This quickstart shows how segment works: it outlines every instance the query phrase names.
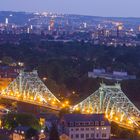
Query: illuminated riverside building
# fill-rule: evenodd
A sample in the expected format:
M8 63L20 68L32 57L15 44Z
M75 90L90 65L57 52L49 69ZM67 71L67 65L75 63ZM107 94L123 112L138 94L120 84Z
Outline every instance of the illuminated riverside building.
M109 121L105 118L103 114L92 114L88 115L84 114L65 114L61 120L61 128L62 134L66 134L69 138L71 140L109 140L110 138L110 131L111 127Z

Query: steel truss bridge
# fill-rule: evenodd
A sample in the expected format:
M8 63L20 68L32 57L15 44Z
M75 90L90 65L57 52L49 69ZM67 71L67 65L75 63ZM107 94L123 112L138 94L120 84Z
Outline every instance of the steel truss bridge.
M26 72L22 71L20 72L18 77L4 90L0 93L0 97L13 100L19 101L35 105L48 108L55 110L60 110L60 106L61 104L60 102L52 93L41 80L38 76L37 70L36 72L35 70L32 72Z
M73 107L73 110L80 110L82 114L83 113L104 113L106 117L107 118L112 121L114 121L125 126L135 126L139 127L140 125L140 111L128 98L123 92L121 89L120 83L119 85L118 83L112 86L103 84L102 85L101 83L100 88L91 95L81 102Z
M140 122L140 112L137 107L133 104L123 92L119 83L112 86L103 84L101 84L99 89L92 94L84 100L78 104L70 107L72 111L76 110L81 112L82 113L86 114L99 113L104 113L106 117L107 118L112 121L129 126L135 126L139 127L140 125L139 120ZM18 77L12 82L8 86L5 90L1 91L0 96L0 97L8 99L14 100L31 104L59 111L63 106L63 105L52 93L41 80L38 75L37 71L33 70L35 71L30 72L26 72L22 71L20 72Z

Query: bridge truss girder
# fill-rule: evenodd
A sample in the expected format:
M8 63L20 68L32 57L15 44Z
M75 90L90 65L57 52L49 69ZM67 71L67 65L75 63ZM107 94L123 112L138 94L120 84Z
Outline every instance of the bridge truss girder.
M31 103L48 107L54 109L58 109L59 111L60 103L60 102L51 92L41 80L38 76L37 71L34 70L33 72L26 72L22 71L20 72L18 77L4 90L1 92L1 96L3 97L5 96L7 98L12 98L18 101L23 101Z
M131 125L134 124L135 126L139 126L140 116L140 112L137 107L133 104L123 92L121 89L121 88L120 84L116 84L112 86L104 85L106 84L101 84L100 88L91 95L81 102L73 107L73 110L80 110L82 114L83 113L103 113L107 116L106 117L119 123L123 123L125 124L127 123Z

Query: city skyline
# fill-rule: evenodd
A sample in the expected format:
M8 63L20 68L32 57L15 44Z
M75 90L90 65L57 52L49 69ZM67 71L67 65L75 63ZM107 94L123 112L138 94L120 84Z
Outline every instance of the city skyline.
M135 2L131 0L116 0L118 1L107 0L103 2L102 0L83 0L81 4L80 1L81 0L76 0L76 2L73 0L69 1L63 0L57 1L59 0L41 0L43 1L36 0L36 2L32 0L28 1L22 1L24 0L18 1L19 0L14 0L8 1L10 0L6 0L1 2L0 3L0 11L17 11L36 12L41 12L45 11L52 12L68 14L72 14L89 15L94 16L113 17L140 17L139 14L140 10L139 9L140 2L139 0L135 0ZM133 11L131 10L132 8L133 10Z

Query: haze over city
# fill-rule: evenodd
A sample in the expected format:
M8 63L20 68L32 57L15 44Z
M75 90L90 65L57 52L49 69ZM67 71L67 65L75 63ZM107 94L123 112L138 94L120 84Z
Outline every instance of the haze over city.
M0 3L0 10L9 11L7 10L18 11L24 11L33 12L38 11L40 12L45 11L61 13L70 14L93 15L91 16L102 16L129 17L140 17L139 12L140 14L139 4L140 6L140 1L138 0L2 0Z

